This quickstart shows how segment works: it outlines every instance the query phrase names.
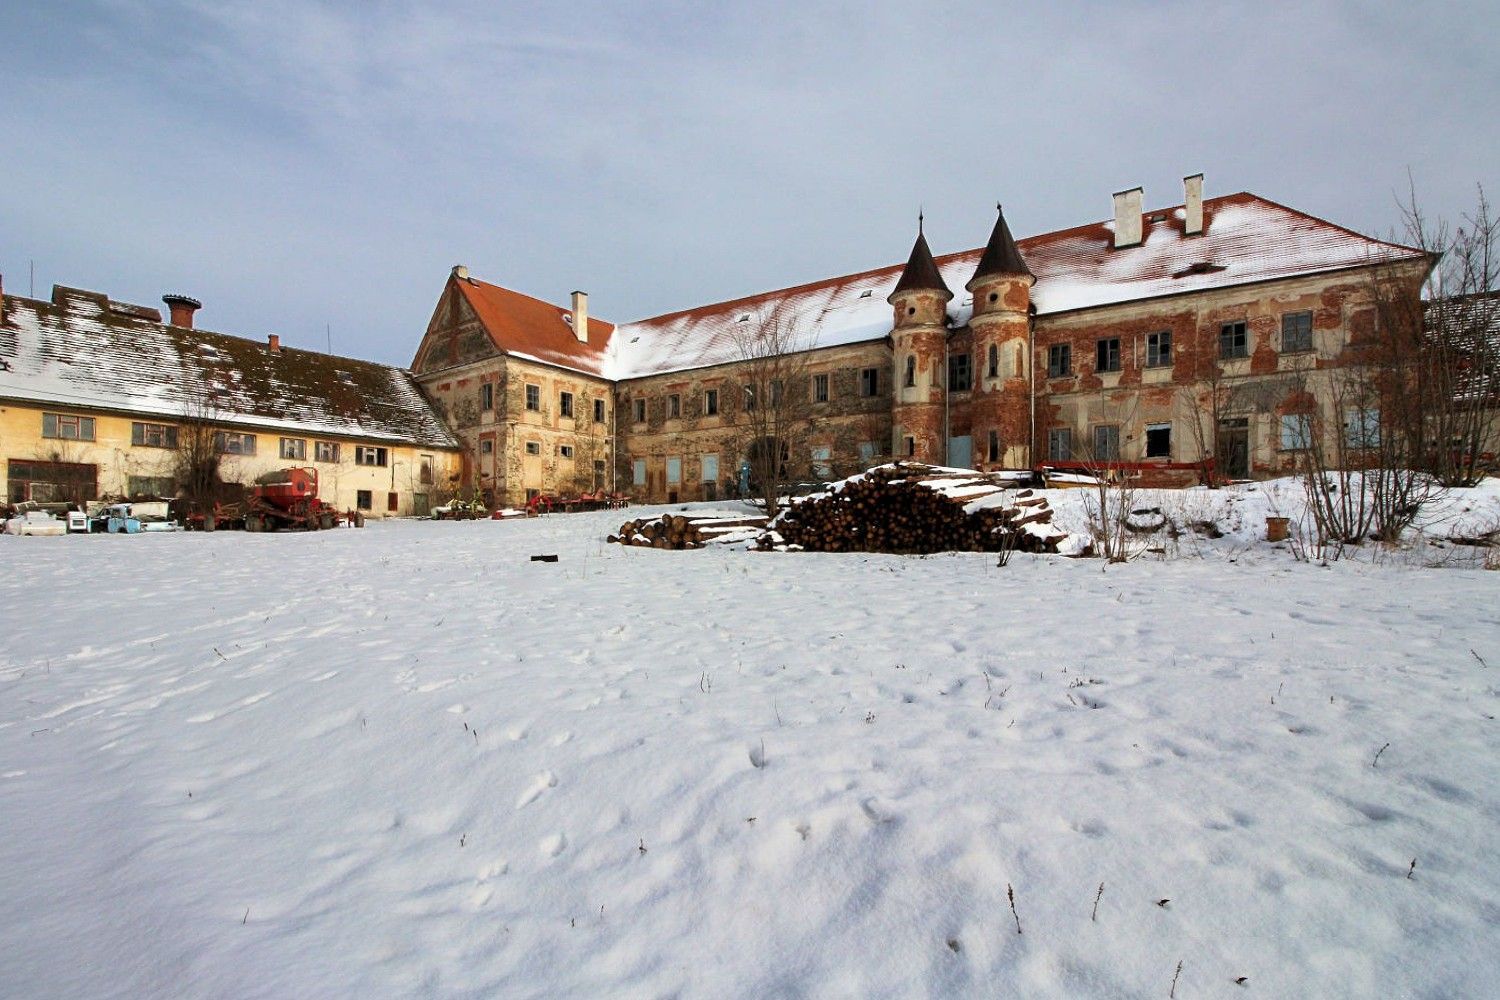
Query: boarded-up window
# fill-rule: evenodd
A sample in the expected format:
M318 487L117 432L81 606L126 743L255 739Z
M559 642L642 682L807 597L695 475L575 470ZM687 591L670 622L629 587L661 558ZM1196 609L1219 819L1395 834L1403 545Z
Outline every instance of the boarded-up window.
M811 449L812 469L814 476L819 479L828 479L832 478L831 448L827 446L819 446Z
M706 482L717 481L719 473L719 457L717 454L703 455L701 460L702 480Z
M640 486L646 485L647 479L647 464L645 459L635 459L632 464L632 479L633 485Z
M682 483L682 461L681 457L668 457L666 464L667 483L675 485Z
M395 492L388 492L387 508L388 512L397 512L399 505L399 495Z

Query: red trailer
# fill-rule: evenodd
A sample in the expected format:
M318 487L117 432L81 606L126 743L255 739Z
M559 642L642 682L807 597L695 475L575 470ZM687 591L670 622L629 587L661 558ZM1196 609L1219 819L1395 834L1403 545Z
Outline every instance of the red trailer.
M318 498L318 472L312 467L295 467L261 475L248 493L244 527L249 531L277 530L284 528L313 530L334 528L346 520L336 509ZM363 518L356 513L346 519L355 526L362 526Z

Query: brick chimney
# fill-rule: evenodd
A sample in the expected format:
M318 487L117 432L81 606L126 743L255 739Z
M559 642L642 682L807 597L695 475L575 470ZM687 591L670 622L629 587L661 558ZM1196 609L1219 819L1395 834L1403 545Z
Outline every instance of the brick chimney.
M1143 222L1143 188L1137 187L1123 191L1117 192L1113 195L1114 209L1114 247L1118 249L1138 245L1142 242Z
M280 339L278 334L272 333L268 335L268 352L274 354L280 353L281 349Z
M1184 178L1185 203L1184 232L1188 236L1201 235L1203 231L1203 173L1198 173Z
M176 293L162 296L162 301L170 308L170 317L169 321L171 325L192 329L194 325L194 315L197 309L201 308L202 303L196 299Z
M588 343L588 295L584 292L575 290L572 294L572 324L575 337L582 343Z

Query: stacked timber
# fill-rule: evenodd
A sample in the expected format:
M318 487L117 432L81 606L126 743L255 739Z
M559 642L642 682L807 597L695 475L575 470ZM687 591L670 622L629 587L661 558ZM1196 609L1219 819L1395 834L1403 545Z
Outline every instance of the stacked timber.
M607 536L608 542L634 546L676 550L700 549L711 543L737 541L756 536L766 526L767 518L759 515L731 516L710 514L695 516L666 514L656 518L641 518L623 522L618 533Z
M757 542L757 549L768 550L787 548L826 552L930 553L948 551L1013 551L1056 552L1065 533L1049 526L1053 513L1045 498L1026 490L1015 490L1016 479L1003 474L946 469L908 462L878 468L844 482L830 492L803 499L787 509Z

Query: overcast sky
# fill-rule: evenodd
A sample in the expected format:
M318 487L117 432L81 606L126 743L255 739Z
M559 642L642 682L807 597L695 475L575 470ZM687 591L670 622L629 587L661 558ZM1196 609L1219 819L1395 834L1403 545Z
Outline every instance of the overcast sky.
M1246 189L1362 231L1389 234L1409 169L1429 210L1452 216L1470 207L1476 182L1499 195L1500 8L1490 4L1060 3L1023 15L1000 3L547 4L161 0L0 0L0 267L6 292L26 294L32 258L38 295L61 282L152 305L168 290L203 299L199 325L251 337L279 331L287 344L322 349L329 323L335 352L408 365L451 265L463 262L478 277L563 304L574 287L591 292L591 313L617 322L904 260L921 206L937 253L982 245L1000 199L1018 237L1107 218L1112 191L1142 183L1148 208L1181 202L1181 176L1203 170L1209 196Z

